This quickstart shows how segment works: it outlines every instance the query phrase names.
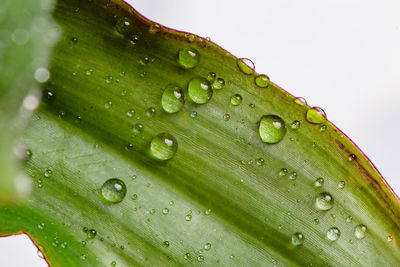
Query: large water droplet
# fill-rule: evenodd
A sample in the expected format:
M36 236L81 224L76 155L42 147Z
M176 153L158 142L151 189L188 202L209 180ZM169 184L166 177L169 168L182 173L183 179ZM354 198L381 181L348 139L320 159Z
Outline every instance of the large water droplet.
M165 89L162 95L161 102L161 104L164 110L169 113L175 113L182 109L183 106L185 102L183 89L176 85L170 84Z
M255 65L254 64L250 59L246 58L240 58L237 60L237 64L239 68L243 73L247 74L251 74L253 73L255 69Z
M255 84L259 87L264 88L269 86L270 82L270 78L266 75L264 74L262 74L255 77Z
M357 225L354 229L354 235L357 239L361 239L365 238L366 235L368 231L367 226L364 225L364 224L361 224Z
M191 79L188 85L188 94L190 99L195 103L200 104L204 104L208 102L211 99L213 92L209 83L206 79L199 77L198 77Z
M292 240L292 244L296 246L302 245L304 242L304 236L301 232L297 232L293 234L291 240Z
M306 114L306 120L311 123L316 124L320 124L326 121L326 114L324 110L322 108L318 107L313 107L308 110Z
M336 227L334 227L330 228L327 232L326 235L329 240L334 241L338 240L341 234L340 230Z
M162 160L167 160L173 158L176 153L178 148L178 144L176 140L171 134L165 133L160 133L152 139L150 146L150 151L152 155L153 156L157 159Z
M333 207L334 201L333 197L328 193L326 192L321 192L315 199L315 208L318 210L325 211L329 210Z
M199 52L195 49L191 48L181 48L178 53L178 62L182 68L186 69L190 69L195 67L199 64L200 56Z
M238 94L236 94L232 96L230 100L230 102L233 106L237 106L241 104L242 100L242 96Z
M112 178L112 179L107 180L102 186L100 190L103 200L109 203L117 203L121 202L124 198L127 192L126 186L124 182L121 180L116 178Z
M279 116L273 115L266 115L261 118L259 128L259 133L261 138L263 142L273 144L273 143L277 143L282 140L286 133L286 128L285 123Z
M128 33L131 27L132 23L128 18L122 18L118 20L115 26L116 30L121 34L125 34Z

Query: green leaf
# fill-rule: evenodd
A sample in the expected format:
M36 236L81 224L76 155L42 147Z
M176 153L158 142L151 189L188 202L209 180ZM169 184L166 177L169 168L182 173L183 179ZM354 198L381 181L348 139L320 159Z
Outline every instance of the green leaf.
M26 163L26 172L32 177L34 189L29 201L16 207L0 209L0 234L4 235L24 231L34 239L52 266L100 266L173 265L244 266L286 265L341 266L395 266L399 264L399 201L371 163L344 134L327 121L319 109L314 109L306 116L309 107L295 103L294 98L264 77L259 77L230 54L214 44L194 35L176 32L146 20L120 1L98 1L67 0L58 2L53 15L62 30L62 36L53 51L50 70L51 78L43 87L44 103L35 113L23 135L33 157Z

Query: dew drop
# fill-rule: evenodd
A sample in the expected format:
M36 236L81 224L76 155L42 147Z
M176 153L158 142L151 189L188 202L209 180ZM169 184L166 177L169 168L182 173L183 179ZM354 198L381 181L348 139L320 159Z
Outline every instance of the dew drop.
M72 37L71 40L72 43L75 44L78 42L78 38L76 37Z
M134 113L135 115L135 110L133 109L129 109L126 114L128 117L133 117Z
M314 186L317 187L322 187L324 183L324 179L321 177L320 177L316 179L314 183Z
M329 240L334 241L338 240L341 234L340 230L336 227L334 227L330 228L327 232L326 235Z
M282 168L279 172L279 176L283 177L287 175L288 173L288 169L286 168Z
M151 107L146 110L146 115L149 117L153 117L155 115L156 111L157 110L153 107Z
M198 114L197 111L193 111L190 113L190 117L194 118L197 117Z
M94 239L97 234L97 231L94 229L90 229L87 233L87 238L90 239Z
M393 240L393 236L389 235L387 237L387 242L392 242Z
M225 83L224 79L220 78L217 78L214 82L213 80L212 87L213 89L217 89L218 90L222 89L225 85Z
M164 215L167 215L169 213L169 209L168 208L164 208L162 211L163 216Z
M133 35L130 40L131 44L135 45L139 40L141 38L137 35Z
M170 242L168 241L164 241L162 244L162 245L164 248L168 248L170 246Z
M223 116L223 120L225 121L229 121L230 119L230 114L228 113L224 113Z
M296 120L291 123L291 128L295 130L299 129L300 127L300 121Z
M216 74L213 72L209 72L207 76L207 80L211 83L215 81L216 78Z
M181 48L178 53L178 62L181 67L185 69L190 69L196 67L199 63L200 59L200 55L198 51L196 49L190 48Z
M45 224L44 223L40 223L40 225L39 223L37 227L41 230L43 230L45 226Z
M361 224L357 225L354 229L354 235L357 239L361 239L365 238L366 235L368 231L367 226L364 225L364 224Z
M321 192L315 199L315 208L318 210L325 211L329 210L333 207L334 201L333 197L328 193L326 192Z
M111 267L115 267L116 265L116 261L112 261L110 264Z
M161 104L164 110L168 113L175 113L181 110L185 102L183 89L176 85L170 84L165 88L161 98Z
M240 58L237 60L237 64L239 68L243 73L248 75L254 73L255 67L254 63L249 59L247 58Z
M178 148L178 144L176 139L170 134L166 133L160 133L152 139L150 146L150 151L153 157L154 157L159 160L167 160L173 158L176 153Z
M54 102L56 96L55 93L47 89L43 91L43 99L46 103L50 103Z
M348 223L351 223L353 219L352 216L348 216L346 219L347 224Z
M133 194L131 197L132 200L137 200L138 196L137 194Z
M236 106L240 105L242 101L242 96L238 94L236 94L232 96L230 100L231 105Z
M206 79L199 77L198 77L191 79L188 85L188 93L189 97L194 103L199 104L204 104L208 102L211 98L213 93L212 89L209 83Z
M162 26L160 24L156 23L152 23L149 30L151 34L152 33L157 33L161 32L162 28Z
M131 20L130 20L127 18L120 18L117 22L115 26L116 31L123 35L129 32L130 29L132 24Z
M211 243L207 243L204 245L204 249L207 251L211 249Z
M46 169L44 173L44 176L48 178L52 176L53 172L51 169Z
M270 79L267 75L263 74L256 76L255 79L255 84L259 87L264 88L268 87L270 83Z
M121 202L124 198L127 192L126 186L124 182L121 180L116 178L112 178L112 179L107 180L102 186L100 190L101 191L101 195L104 201L110 203L117 203Z
M93 69L90 68L86 70L85 74L88 76L92 75L93 73Z
M259 133L262 141L266 143L272 144L277 143L282 140L286 133L286 127L284 122L279 116L275 115L265 115L261 118L259 128Z
M113 77L109 75L107 77L106 75L105 82L108 84L112 83L113 79Z
M139 133L143 132L143 130L144 126L140 123L138 123L133 126L133 131L135 134L139 134Z
M311 123L316 124L320 124L326 121L326 114L324 110L322 108L318 107L313 107L309 109L308 110L306 113L306 120Z
M197 258L197 259L199 262L203 262L204 260L204 256L203 255L199 255Z
M344 181L340 181L337 186L338 186L339 189L343 189L345 186L345 182Z
M321 125L320 128L321 133L322 132L326 131L327 127L326 125Z
M296 172L293 172L289 175L289 179L293 181L297 179L297 173Z
M256 162L257 165L260 166L264 165L265 161L263 158L258 158Z
M297 232L293 234L291 240L293 245L298 246L303 244L304 242L304 237L302 233L301 232Z
M305 99L306 98L301 97L297 97L294 101L294 103L299 104L297 105L303 106L307 105L307 103Z
M191 214L187 214L185 217L186 222L187 221L191 221L192 219L192 215Z
M191 254L189 253L185 253L184 258L186 260L191 260Z

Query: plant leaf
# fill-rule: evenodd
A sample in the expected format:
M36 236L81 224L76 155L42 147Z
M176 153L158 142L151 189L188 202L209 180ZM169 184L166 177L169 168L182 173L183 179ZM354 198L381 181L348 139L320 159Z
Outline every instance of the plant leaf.
M57 2L54 17L62 29L62 37L53 52L50 71L51 79L44 86L44 104L37 110L24 134L24 140L33 153L25 168L36 184L28 202L17 207L0 209L0 233L4 235L24 231L34 239L52 266L86 266L179 265L192 264L234 266L286 265L341 266L396 266L399 262L399 201L372 164L343 133L320 116L320 110L296 104L293 97L272 83L266 88L253 71L220 47L197 36L173 31L146 20L125 4L118 1L65 0ZM121 184L105 189L109 194L102 194L102 185L111 178L121 179L128 189L125 198ZM211 90L206 78L214 79L210 72L215 72L217 77ZM186 99L181 111L174 109L182 101L180 87ZM259 123L262 118L262 140L259 133ZM166 87L174 94L163 96ZM168 105L165 112L161 99Z

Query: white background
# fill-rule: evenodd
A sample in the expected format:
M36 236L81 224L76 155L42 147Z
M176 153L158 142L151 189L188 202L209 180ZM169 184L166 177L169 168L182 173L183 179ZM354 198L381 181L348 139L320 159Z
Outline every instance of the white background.
M326 111L328 118L349 136L369 157L396 192L400 194L400 184L398 172L400 144L399 140L400 116L400 0L248 0L244 1L224 0L130 0L137 10L150 19L172 28L192 32L204 37L209 36L215 42L238 57L248 57L255 63L257 72L268 74L273 81L294 95L305 97L310 105L322 107ZM22 237L0 238L0 257L3 266L47 266L44 262L39 261L36 250L29 239Z

